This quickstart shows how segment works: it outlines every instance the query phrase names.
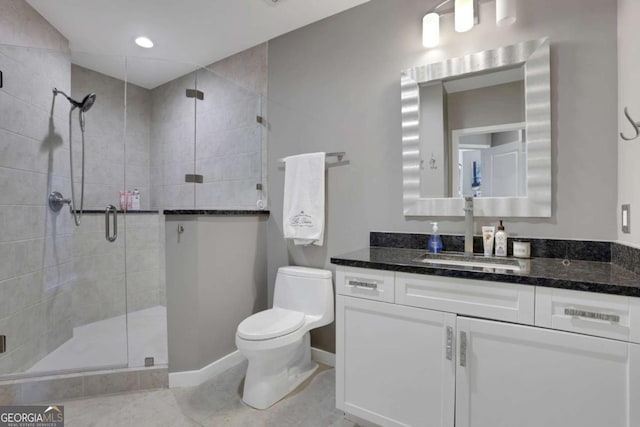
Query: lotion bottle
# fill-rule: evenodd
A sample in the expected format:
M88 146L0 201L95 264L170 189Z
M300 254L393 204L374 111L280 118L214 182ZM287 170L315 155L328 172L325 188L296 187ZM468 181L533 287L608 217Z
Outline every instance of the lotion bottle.
M501 219L499 227L498 225L498 230L495 235L495 255L505 257L507 256L507 234L503 225L503 221Z

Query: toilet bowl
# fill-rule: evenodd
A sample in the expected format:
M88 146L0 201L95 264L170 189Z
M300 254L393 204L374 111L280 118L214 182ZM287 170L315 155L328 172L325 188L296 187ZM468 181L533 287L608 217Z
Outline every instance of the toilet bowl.
M279 268L275 283L273 308L252 315L239 324L236 334L236 345L240 353L248 359L248 366L244 384L243 401L254 408L266 409L287 395L312 374L317 368L317 364L311 360L309 330L332 323L334 319L334 304L332 280L332 272L325 270L290 266Z

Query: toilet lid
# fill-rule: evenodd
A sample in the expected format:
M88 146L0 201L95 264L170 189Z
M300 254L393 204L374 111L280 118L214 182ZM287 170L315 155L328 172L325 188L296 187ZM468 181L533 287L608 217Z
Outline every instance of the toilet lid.
M237 330L239 337L248 340L264 340L279 337L290 333L300 328L304 323L305 316L304 313L280 308L273 308L252 315L240 323Z

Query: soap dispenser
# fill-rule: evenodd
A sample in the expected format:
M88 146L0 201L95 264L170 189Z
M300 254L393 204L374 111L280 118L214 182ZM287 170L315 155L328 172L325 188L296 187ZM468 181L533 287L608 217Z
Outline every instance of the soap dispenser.
M439 234L438 227L438 222L432 222L432 233L428 241L428 250L433 253L439 253L443 251L443 246L441 238Z
M503 221L501 219L499 227L498 225L498 230L495 235L495 256L507 256L507 234L503 225Z

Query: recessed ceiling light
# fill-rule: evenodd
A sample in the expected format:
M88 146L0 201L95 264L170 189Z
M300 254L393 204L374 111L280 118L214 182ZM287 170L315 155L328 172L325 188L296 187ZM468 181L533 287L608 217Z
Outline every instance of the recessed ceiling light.
M135 39L135 43L139 46L145 48L151 48L155 45L154 44L149 38L145 37L142 36Z

